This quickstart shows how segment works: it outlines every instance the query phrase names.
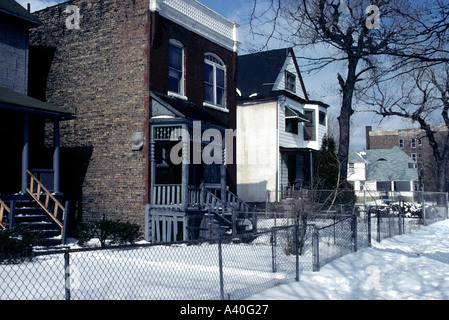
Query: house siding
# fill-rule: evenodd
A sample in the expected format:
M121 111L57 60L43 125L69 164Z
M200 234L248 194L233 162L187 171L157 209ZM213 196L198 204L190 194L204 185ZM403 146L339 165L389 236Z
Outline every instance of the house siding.
M249 103L239 106L237 114L238 118L239 128L237 132L237 144L239 147L237 162L238 166L238 180L239 182L237 190L239 195L243 200L253 202L262 202L266 201L267 192L274 192L276 189L277 170L279 151L278 138L276 125L277 111L277 100L256 104Z
M146 188L148 151L145 146L143 150L133 152L131 148L132 134L136 132L148 132L148 42L149 27L148 2L141 0L109 0L92 2L80 1L71 1L36 12L36 17L44 24L32 31L30 40L32 45L57 48L48 75L46 93L47 101L57 106L63 107L76 115L77 119L61 124L61 151L63 158L62 190L78 209L78 218L87 221L101 218L104 214L109 219L123 219L144 225L144 206L147 196ZM78 6L81 14L80 29L67 29L65 22L69 15L64 12L69 4Z
M0 69L0 86L6 88L10 89L22 94L27 95L28 77L28 31L27 27L13 19L2 14L0 18L0 60L2 65Z
M286 80L285 71L287 71L295 75L296 83L295 82L296 90L295 95L303 99L305 99L305 95L303 91L302 86L299 75L298 75L295 63L294 62L293 58L290 54L286 59L283 69L282 67L283 72L280 73L276 81L273 86L273 91L280 90L285 90L286 88Z
M80 208L79 213L85 221L96 220L105 215L109 219L120 219L145 225L145 205L149 203L150 193L150 125L151 111L150 90L168 94L168 44L170 39L179 40L185 47L186 88L185 94L190 101L202 106L204 99L204 52L211 52L219 56L227 66L227 92L226 101L228 112L210 110L214 117L231 128L235 128L235 87L236 53L221 46L163 17L156 11L150 11L148 0L106 0L91 2L74 0L34 13L44 24L31 33L31 45L56 48L48 75L46 92L47 100L74 113L77 118L61 125L61 148L66 160L64 176L66 189L62 191ZM81 14L80 29L67 29L66 20L69 16L65 11L68 5L78 6ZM132 134L144 132L145 141L142 150L132 151ZM235 163L227 166L228 180L232 190L236 183Z

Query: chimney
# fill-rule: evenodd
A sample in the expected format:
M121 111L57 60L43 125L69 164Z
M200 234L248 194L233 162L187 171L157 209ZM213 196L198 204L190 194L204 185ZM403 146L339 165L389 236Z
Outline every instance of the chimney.
M31 12L31 4L29 3L27 3L27 8L28 12Z
M365 130L366 134L366 149L369 150L370 150L370 140L369 133L372 131L372 127L370 126L366 126Z

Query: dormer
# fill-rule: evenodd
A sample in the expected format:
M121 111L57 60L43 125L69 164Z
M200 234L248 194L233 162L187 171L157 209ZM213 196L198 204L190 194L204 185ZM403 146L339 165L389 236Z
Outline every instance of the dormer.
M280 49L239 56L238 71L238 94L240 99L268 97L277 92L282 91L295 96L303 100L308 100L308 98L303 81L294 52L292 48Z

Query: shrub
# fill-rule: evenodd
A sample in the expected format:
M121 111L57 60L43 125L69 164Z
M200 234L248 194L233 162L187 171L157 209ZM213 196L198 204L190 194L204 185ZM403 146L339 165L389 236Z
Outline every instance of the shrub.
M92 238L98 238L100 242L101 247L106 247L107 245L133 243L139 238L140 234L139 225L128 222L122 222L119 220L114 221L106 220L104 216L101 220L95 222L78 225L77 232L78 244L83 245Z
M33 246L41 244L39 234L29 232L28 230L19 227L15 227L17 228L0 230L0 259L13 259L26 257L31 255Z

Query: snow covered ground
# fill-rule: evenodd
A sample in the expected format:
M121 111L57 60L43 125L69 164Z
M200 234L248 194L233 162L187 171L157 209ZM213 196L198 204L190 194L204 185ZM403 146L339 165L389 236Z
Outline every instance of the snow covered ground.
M283 284L250 297L249 299L266 300L266 299L285 300L297 299L322 300L334 299L339 300L372 300L376 299L389 300L427 299L438 300L444 300L449 299L449 219L420 229L411 233L384 240L380 243L373 241L371 248L367 248L340 258L323 266L319 272L301 272L300 281L288 284Z

